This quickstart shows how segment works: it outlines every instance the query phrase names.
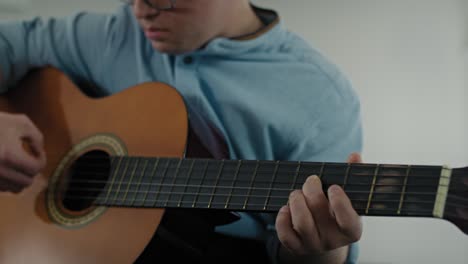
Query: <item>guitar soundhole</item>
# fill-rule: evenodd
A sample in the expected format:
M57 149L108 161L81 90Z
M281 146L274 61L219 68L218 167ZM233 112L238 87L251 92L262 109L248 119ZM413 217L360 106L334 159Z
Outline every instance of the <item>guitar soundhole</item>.
M63 196L63 205L67 210L74 211L82 211L90 208L98 198L104 188L109 176L110 166L110 160L109 156L106 152L99 150L95 150L87 153L78 158L72 165L68 171L67 176L64 183L65 189Z

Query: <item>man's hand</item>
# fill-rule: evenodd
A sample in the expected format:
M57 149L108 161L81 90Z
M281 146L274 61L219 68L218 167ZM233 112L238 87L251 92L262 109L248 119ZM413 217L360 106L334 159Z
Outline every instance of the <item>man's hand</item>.
M46 161L46 157L43 145L43 135L33 123L30 119L23 115L12 114L0 112L0 191L20 192L27 187L33 182L33 177L39 173L44 168ZM28 148L23 147L25 142ZM32 153L27 150L30 149Z
M359 240L362 234L362 224L359 216L353 208L349 198L340 186L336 185L330 186L328 190L328 200L323 191L321 181L317 176L310 176L303 185L302 190L295 190L290 194L289 203L281 208L276 219L276 225L277 233L283 247L280 251L280 260L287 260L287 263L317 261L312 263L344 263L348 252L348 245ZM348 162L353 163L362 163L360 154L354 153L348 157Z

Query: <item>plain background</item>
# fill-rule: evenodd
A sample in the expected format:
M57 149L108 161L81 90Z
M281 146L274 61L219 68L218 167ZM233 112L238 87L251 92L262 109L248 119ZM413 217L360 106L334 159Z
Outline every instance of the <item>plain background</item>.
M365 149L363 155L364 162L433 165L467 166L468 162L468 106L467 102L468 96L468 1L464 0L352 0L254 0L257 5L277 9L287 27L300 34L312 45L320 50L342 69L352 82L360 96L362 102L365 137ZM432 219L369 217L363 217L364 233L360 244L361 248L360 263L445 263L468 264L468 237L448 222ZM0 0L0 20L30 18L37 15L46 16L63 16L79 10L111 12L119 4L119 0Z

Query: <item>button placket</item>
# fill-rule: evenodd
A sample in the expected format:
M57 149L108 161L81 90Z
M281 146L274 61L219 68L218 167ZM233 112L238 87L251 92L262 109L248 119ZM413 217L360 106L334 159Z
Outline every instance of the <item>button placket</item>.
M193 92L199 88L193 86L199 84L199 77L197 73L197 68L198 66L193 55L188 55L186 56L178 56L176 64L176 71L175 75L177 76L174 85L176 85L183 94L188 97L193 96Z
M184 64L189 65L193 64L194 60L193 56L188 55L187 57L186 55L183 59Z

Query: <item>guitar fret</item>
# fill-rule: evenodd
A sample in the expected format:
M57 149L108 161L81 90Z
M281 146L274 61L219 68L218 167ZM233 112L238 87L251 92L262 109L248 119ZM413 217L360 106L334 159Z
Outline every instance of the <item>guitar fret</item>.
M324 162L322 162L321 168L318 176L320 177L318 178L322 180L323 178L323 174L325 167L326 163Z
M146 204L148 193L150 192L152 185L153 182L155 177L154 178L155 172L159 164L160 160L160 158L157 158L152 170L150 174L151 179L148 187L146 191L145 193L144 191L144 195L142 203L144 205Z
M402 191L401 195L397 212L398 215L402 214L401 213L402 208L405 195L407 184L408 179L411 168L411 166L408 166L405 176L404 181L403 188L402 186Z
M216 192L217 185L218 185L222 170L223 170L225 160L223 159L221 163L220 168L217 175L216 179L211 196L210 197L208 205L208 208L211 208L213 199Z
M167 171L170 165L170 159L167 159L167 163L165 167L164 166L164 171L162 177L161 175L161 180L159 186L158 185L158 190L156 192L155 198L153 202L153 207L156 207L156 204L158 201L164 181Z
M125 159L125 167L119 182L118 181L118 186L116 191L115 194L113 201L115 203L118 199L118 195L120 191L121 187L123 181L129 165L129 160L127 159Z
M148 160L145 160L143 167L143 169L142 173L141 173L137 184L136 191L131 203L131 207L135 206L135 204L136 198L140 190L141 184L142 179L145 173L148 162Z
M119 171L121 162L123 158L124 157L119 156L118 159L118 163L115 171L114 172L110 185L107 191L106 197L104 201L104 204L107 204L110 194L112 190L112 186L114 185L115 179Z
M299 161L296 170L292 184L291 189L290 187L291 191L295 189L297 187L295 187L297 180L298 176L301 166L301 161Z
M379 170L379 165L377 165L373 178L373 179L370 192L369 194L368 201L365 212L366 212L367 215L370 207L370 206L373 194L374 194L374 190L376 182L377 175Z
M186 194L188 184L192 174L195 161L195 159L193 159L190 166L189 171L187 174L187 177L185 183L183 192L179 201L177 207L181 207L182 202L184 197L185 192Z
M443 166L441 169L440 173L439 182L437 189L437 193L436 198L434 204L432 215L434 217L443 218L444 216L445 208L447 200L448 192L452 175L452 169L447 166Z
M127 185L127 188L126 188L124 196L122 200L123 200L124 203L128 195L128 193L130 186L132 183L133 178L135 173L138 166L139 160L140 159L136 158L136 163L130 176L130 178Z
M226 210L229 206L229 204L232 198L233 190L239 174L240 168L242 164L242 160L239 160L237 163L236 172L234 176L234 177L230 191L224 207Z
M346 171L344 180L343 185L343 189L344 191L348 180L349 174L351 167L352 164L350 163L348 163Z
M203 175L199 186L198 187L198 191L197 191L192 204L192 208L195 208L196 206L196 205L198 198L200 195L201 186L202 186L206 176L208 165L208 161L209 163L208 159L205 164Z
M251 180L249 189L247 194L246 197L244 204L242 208L245 210L250 196L252 191L253 184L257 174L257 171L259 166L259 162L257 159L256 164L256 166L254 171L253 176Z
M176 179L178 175L180 170L180 166L182 162L182 159L179 159L176 169L176 171L172 180L172 182L170 186L170 190L169 190L167 198L164 204L164 207L167 207L170 200L171 194L173 193L175 182L176 184Z
M273 184L276 179L279 163L279 161L276 161L272 179L270 183L270 185L267 197L264 205L263 210L266 210L271 197L271 193L273 188Z

